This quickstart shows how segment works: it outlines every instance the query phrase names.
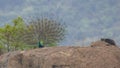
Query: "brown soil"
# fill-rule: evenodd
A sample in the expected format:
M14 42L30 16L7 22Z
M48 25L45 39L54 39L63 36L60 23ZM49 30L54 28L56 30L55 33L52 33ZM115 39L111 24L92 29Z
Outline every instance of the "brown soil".
M96 47L97 44L98 46L98 43L93 43L92 46L94 47L73 47L75 46L67 47L63 46L55 47L50 47L40 48L32 50L26 51L21 51L13 52L5 54L0 57L0 68L120 68L120 49L118 47L114 46L109 46L105 43L99 42L99 46ZM95 44L95 48L94 46Z

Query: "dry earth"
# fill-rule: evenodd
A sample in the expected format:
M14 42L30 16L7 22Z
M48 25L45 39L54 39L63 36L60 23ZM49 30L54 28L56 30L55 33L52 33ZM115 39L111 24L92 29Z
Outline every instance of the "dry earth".
M113 46L107 43L98 41L94 43L89 47L77 47L73 46L69 47L62 46L56 47L50 47L40 48L32 50L26 51L20 51L12 52L5 54L0 57L0 68L120 68L120 50L117 46Z

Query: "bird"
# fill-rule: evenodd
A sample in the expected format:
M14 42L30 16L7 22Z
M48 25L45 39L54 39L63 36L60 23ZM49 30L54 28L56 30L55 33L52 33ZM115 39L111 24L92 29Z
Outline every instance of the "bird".
M44 47L43 42L44 41L40 40L38 46L39 48L43 48Z

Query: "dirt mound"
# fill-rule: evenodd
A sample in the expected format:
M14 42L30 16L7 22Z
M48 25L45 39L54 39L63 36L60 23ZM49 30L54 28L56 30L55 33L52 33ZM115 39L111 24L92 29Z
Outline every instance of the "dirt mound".
M0 58L0 68L120 68L120 49L118 47L112 46L96 47L98 48L94 47L68 47L62 46L60 47L48 47L37 49L32 50L28 51L21 51L8 53L4 55L3 54Z

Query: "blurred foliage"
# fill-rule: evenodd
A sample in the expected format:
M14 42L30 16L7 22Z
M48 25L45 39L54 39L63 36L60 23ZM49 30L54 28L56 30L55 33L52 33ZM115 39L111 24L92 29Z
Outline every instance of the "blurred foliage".
M6 24L5 26L0 28L0 39L2 40L0 40L3 45L6 46L8 52L12 50L16 50L20 45L21 47L23 43L22 40L23 38L22 37L25 31L24 26L25 25L23 19L20 17L17 18L13 20L13 25Z

